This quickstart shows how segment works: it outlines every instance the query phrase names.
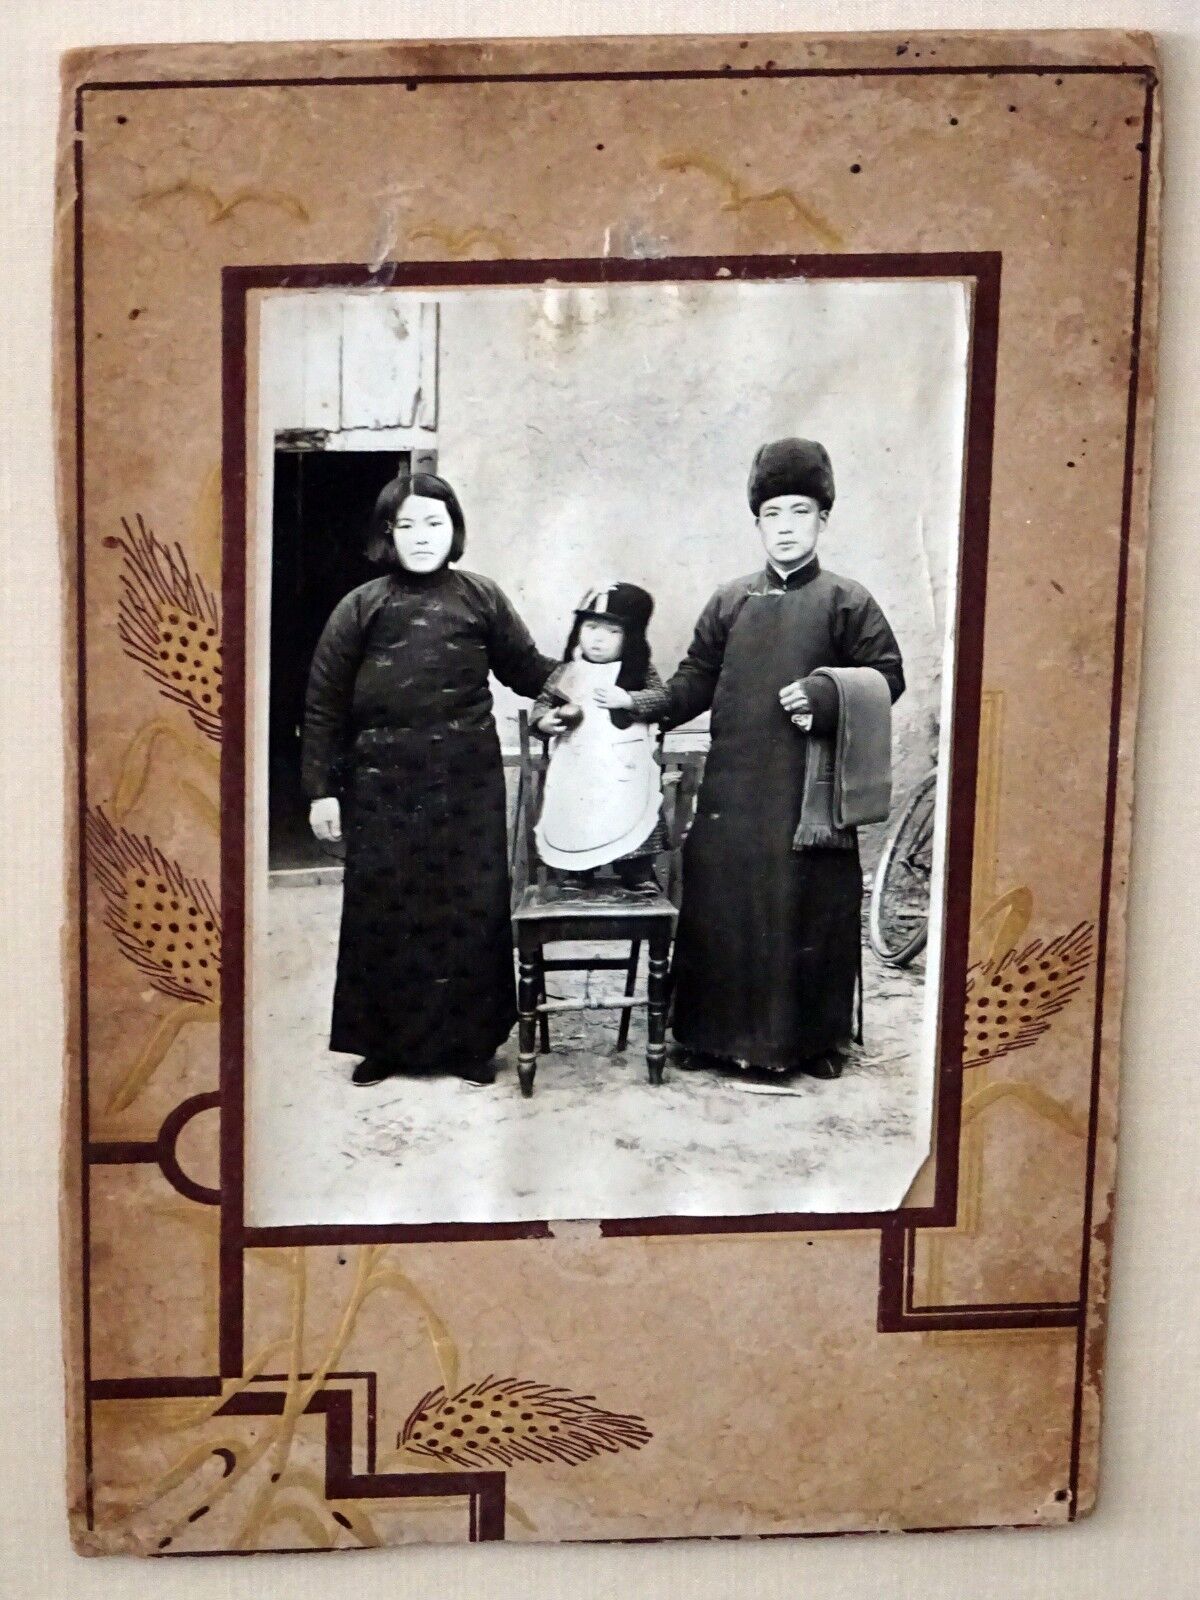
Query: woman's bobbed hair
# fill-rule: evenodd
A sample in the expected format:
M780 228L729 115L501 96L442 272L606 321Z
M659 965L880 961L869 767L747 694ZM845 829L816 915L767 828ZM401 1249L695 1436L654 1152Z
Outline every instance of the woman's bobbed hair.
M402 570L393 535L393 525L405 500L412 495L438 500L446 506L452 523L453 533L447 564L460 560L465 550L465 518L454 488L444 479L429 472L413 472L403 469L379 492L370 521L366 549L367 558L372 564L389 571Z

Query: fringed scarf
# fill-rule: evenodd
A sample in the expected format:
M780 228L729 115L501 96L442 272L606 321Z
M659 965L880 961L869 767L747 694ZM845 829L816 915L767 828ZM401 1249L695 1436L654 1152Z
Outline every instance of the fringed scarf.
M854 848L856 826L887 820L891 795L891 695L884 676L872 667L836 667L817 669L834 684L838 699L837 731L832 736L809 738L800 819L793 838L793 850Z

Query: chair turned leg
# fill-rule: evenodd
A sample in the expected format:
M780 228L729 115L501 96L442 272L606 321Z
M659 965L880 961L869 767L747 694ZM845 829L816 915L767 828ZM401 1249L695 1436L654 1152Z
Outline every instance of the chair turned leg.
M537 1004L541 986L541 955L537 949L521 950L519 958L518 1009L519 1035L518 1072L522 1096L532 1096L536 1067L537 1022L538 1018Z
M641 944L641 940L632 940L631 945L624 994L627 999L632 997L635 991ZM622 1053L627 1045L633 1007L627 1006L622 1009L620 1019L616 1047L617 1053Z
M665 1058L665 1036L667 989L669 962L669 938L655 938L650 941L648 968L648 1028L647 1061L649 1081L654 1085L662 1084Z

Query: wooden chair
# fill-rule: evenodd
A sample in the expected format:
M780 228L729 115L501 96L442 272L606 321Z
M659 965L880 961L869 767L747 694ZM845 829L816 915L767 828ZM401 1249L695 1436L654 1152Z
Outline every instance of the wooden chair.
M658 1085L663 1078L670 947L677 915L679 871L678 854L697 787L702 757L667 767L660 740L659 760L664 764L664 791L669 842L669 886L675 894L638 895L614 883L584 894L552 881L538 856L534 830L539 814L548 759L547 741L532 742L527 712L519 714L520 761L513 845L515 887L513 925L518 956L519 1076L523 1096L532 1096L539 1044L543 1055L550 1051L549 1017L555 1013L618 1008L621 1012L616 1049L625 1050L632 1009L646 1006L648 1021L647 1066L650 1083ZM624 970L626 977L622 998L609 1000L552 1000L547 997L546 974L553 971ZM572 941L593 943L628 942L628 954L622 957L546 958L545 946ZM648 946L647 996L644 1000L634 997L642 943Z

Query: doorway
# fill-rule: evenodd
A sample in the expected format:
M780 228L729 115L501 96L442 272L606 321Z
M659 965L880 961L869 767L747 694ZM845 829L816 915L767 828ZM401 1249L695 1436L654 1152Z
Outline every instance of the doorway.
M309 801L302 791L300 769L301 734L308 672L319 636L335 605L348 592L379 573L366 560L365 549L371 515L380 490L410 461L410 452L278 448L274 455L269 720L269 871L307 880L311 869L337 867L342 847L323 846L314 838L308 824Z

